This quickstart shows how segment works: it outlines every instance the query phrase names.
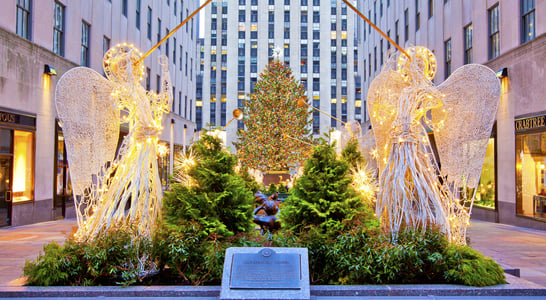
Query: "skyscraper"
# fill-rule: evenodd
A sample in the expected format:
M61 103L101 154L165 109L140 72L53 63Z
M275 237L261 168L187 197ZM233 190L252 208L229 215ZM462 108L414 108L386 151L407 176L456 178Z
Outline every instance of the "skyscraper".
M363 112L360 89L360 81L357 59L357 44L354 29L355 14L340 0L213 0L205 10L205 26L202 63L203 68L202 97L197 103L202 115L195 117L202 122L196 126L207 128L223 127L230 121L232 111L237 108L242 108L247 95L252 92L261 72L276 53L281 61L290 66L296 79L300 80L306 87L309 104L346 122L355 119L360 120ZM340 128L340 123L314 110L310 115L314 120L310 129L317 136L334 128ZM228 146L237 139L236 131L245 127L241 121L232 123L226 128Z

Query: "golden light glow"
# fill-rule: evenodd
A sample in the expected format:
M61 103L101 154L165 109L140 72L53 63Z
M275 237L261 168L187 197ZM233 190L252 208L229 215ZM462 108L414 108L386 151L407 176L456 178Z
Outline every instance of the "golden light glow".
M13 186L13 201L17 201L32 200L32 189L33 167L32 155L33 143L33 133L31 132L20 131L14 130L14 147Z

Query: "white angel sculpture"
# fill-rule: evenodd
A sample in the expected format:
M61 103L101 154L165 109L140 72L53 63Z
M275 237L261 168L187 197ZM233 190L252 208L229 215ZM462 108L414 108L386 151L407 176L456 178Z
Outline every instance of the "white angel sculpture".
M160 57L162 72L161 90L158 94L146 91L141 84L144 73L144 66L141 60L142 54L131 45L122 44L110 49L105 55L103 63L106 79L91 69L83 67L74 68L65 73L59 81L56 90L56 107L65 138L75 199L75 205L79 228L75 236L80 240L92 239L102 232L113 227L128 225L133 227L141 237L150 238L154 224L160 215L162 194L157 162L157 149L163 114L169 112L171 92L167 57ZM128 131L116 155L115 153L119 137L119 131L121 123L127 123ZM122 114L124 121L119 121Z
M465 235L472 205L466 206L461 199L461 191L477 187L489 136L493 125L500 97L500 84L493 71L483 65L471 64L460 67L442 85L436 86L431 82L436 72L435 58L431 51L423 47L412 47L406 50L410 58L402 54L397 59L393 56L371 84L368 93L368 108L376 142L380 180L380 190L377 198L376 211L386 231L396 234L404 226L423 230L431 226L439 227L454 243L465 244ZM433 131L439 157L439 165L430 146L427 131Z

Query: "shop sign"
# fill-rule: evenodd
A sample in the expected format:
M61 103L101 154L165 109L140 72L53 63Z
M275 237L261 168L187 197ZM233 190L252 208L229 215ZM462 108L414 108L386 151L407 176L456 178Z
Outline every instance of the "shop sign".
M15 115L10 113L0 111L0 121L4 123L15 123Z
M515 130L518 131L522 131L535 129L542 128L546 128L546 115L542 115L544 116L539 116L530 118L520 119L515 121Z
M35 128L36 124L36 117L27 115L18 114L2 111L0 111L0 124L20 125Z

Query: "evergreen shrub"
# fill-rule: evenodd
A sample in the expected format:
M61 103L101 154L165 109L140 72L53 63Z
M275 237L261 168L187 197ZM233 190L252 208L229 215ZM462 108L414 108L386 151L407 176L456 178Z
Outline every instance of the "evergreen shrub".
M164 198L164 215L167 222L174 225L187 220L192 220L200 223L202 230L207 234L213 233L221 237L230 236L240 232L248 232L252 227L252 207L254 200L252 191L247 188L245 182L241 176L235 173L236 157L223 149L220 140L216 137L206 134L202 134L200 140L192 145L192 151L197 159L196 165L189 170L189 174L198 185L189 187L182 184L173 184L170 191L166 192Z
M304 247L308 249L311 284L340 284L449 283L479 286L486 286L505 283L504 271L498 264L469 247L449 244L447 238L434 227L424 232L408 230L399 233L396 244L391 243L391 237L380 232L379 223L372 210L350 186L351 179L347 174L350 162L357 160L353 150L346 150L344 158L337 159L333 147L323 142L315 148L313 155L305 164L303 175L296 181L291 194L281 207L282 229L273 235L261 236L258 230L252 230L252 209L253 197L244 180L234 172L235 158L222 149L218 139L204 134L200 141L191 147L200 160L189 172L197 185L189 187L174 183L164 199L165 216L151 241L134 241L130 230L117 229L105 233L92 242L80 244L69 238L63 247L53 243L44 246L44 252L33 262L27 261L24 271L30 285L65 285L138 284L156 282L174 284L220 284L222 275L225 252L228 247ZM136 267L144 254L151 254L146 261L156 263L159 274L154 277L138 272Z
M151 242L146 239L135 239L131 228L123 227L118 227L102 233L93 241L78 242L72 238L67 239L62 247L54 242L44 245L43 251L34 262L27 260L24 267L24 274L27 278L27 284L44 286L61 285L128 285L142 282L149 274L139 271L145 269L152 269L149 264L155 260L146 255L151 252Z

